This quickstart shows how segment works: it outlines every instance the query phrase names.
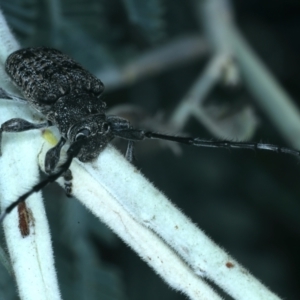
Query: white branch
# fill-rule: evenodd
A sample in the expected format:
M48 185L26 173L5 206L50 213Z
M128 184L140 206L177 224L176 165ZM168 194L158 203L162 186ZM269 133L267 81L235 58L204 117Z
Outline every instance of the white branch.
M16 208L4 221L3 226L12 265L17 283L19 293L21 300L46 299L52 300L61 299L57 282L52 251L50 235L42 200L41 193L37 193L30 197L26 203L28 216L23 208L21 217ZM2 146L3 154L0 158L0 195L1 209L3 210L21 194L33 185L38 179L39 170L37 164L37 154L41 148L42 141L39 130L25 133L15 133L3 134ZM10 81L4 70L4 64L7 57L10 53L18 49L18 45L11 33L7 25L3 16L0 11L0 86L9 92L15 93L15 89L11 85ZM32 113L27 106L20 103L15 103L12 101L0 101L0 124L12 118L20 117L29 120L35 119ZM23 238L20 227L25 230L29 229L29 234ZM20 218L25 222L20 226ZM26 227L26 220L29 221L27 229Z
M235 299L262 299L267 300L280 299L265 287L246 270L218 246L209 238L181 212L161 193L151 184L144 178L142 174L130 164L116 151L111 146L98 156L98 160L91 164L81 164L90 175L101 185L132 215L135 220L154 231L161 237L191 266L195 273L206 278L213 281L222 288ZM85 182L80 182L79 189L85 189ZM86 197L85 199L79 199L83 202L87 201Z
M41 193L38 193L31 196L26 202L28 216L29 236L22 237L20 226L20 216L17 209L13 210L4 221L3 226L7 244L21 299L27 300L38 299L60 299L60 295L57 282L52 251L50 234L43 204ZM3 134L2 147L3 153L0 159L0 168L1 172L0 181L0 192L1 210L5 209L9 204L16 200L18 196L25 192L39 180L39 172L37 162L37 155L41 148L42 142L40 131L32 131L24 133L13 133ZM6 101L1 101L0 106L0 123L16 117L20 117L30 120L34 119L28 107L19 103L15 103Z

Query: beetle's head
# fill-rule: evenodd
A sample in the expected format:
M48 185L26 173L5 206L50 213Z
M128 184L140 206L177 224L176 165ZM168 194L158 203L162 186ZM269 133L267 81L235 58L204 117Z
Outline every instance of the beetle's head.
M113 131L111 130L111 126L107 119L105 114L98 114L90 116L84 118L80 121L71 126L67 134L67 138L71 143L79 140L84 139L83 145L78 155L77 156L80 161L85 162L90 161L96 158L99 154L114 137Z

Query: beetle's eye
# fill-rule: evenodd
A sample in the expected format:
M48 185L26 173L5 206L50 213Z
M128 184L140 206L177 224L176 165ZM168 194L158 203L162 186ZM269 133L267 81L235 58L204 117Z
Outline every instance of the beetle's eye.
M75 139L76 141L81 139L84 138L88 137L90 134L90 130L86 128L85 128L81 129L81 130L77 132Z
M104 122L102 125L102 133L107 133L110 129L110 125L108 123Z

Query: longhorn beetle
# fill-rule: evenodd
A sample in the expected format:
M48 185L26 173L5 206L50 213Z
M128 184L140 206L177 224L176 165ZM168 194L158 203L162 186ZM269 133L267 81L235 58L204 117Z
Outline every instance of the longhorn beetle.
M45 122L37 124L18 118L11 119L2 124L0 130L0 155L1 153L1 138L3 132L18 132L52 126L57 126L60 132L61 137L57 145L48 151L45 158L45 171L49 174L47 178L34 186L5 209L0 216L0 224L6 215L20 203L24 201L32 194L39 191L49 183L54 181L63 175L68 181L72 178L69 169L73 158L77 157L81 162L89 162L96 158L111 140L117 137L127 140L128 144L126 154L126 158L131 162L133 154L133 142L148 139L162 139L199 147L234 148L274 151L293 155L300 156L300 151L278 146L272 144L224 141L213 141L196 138L175 136L163 134L132 128L127 120L113 115L106 115L106 103L100 99L104 89L103 83L68 56L55 49L43 47L22 49L12 53L6 60L5 69L15 85L19 88L28 103L35 109L44 115ZM68 140L70 144L66 161L58 168L61 149ZM66 193L71 194L71 186L66 184Z

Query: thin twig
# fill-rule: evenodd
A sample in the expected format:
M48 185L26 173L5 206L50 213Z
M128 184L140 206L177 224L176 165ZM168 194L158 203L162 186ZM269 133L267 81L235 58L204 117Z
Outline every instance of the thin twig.
M198 36L186 36L160 47L158 47L153 50L143 54L138 58L119 69L107 69L97 73L97 77L101 79L105 84L106 89L109 90L119 88L123 86L133 84L146 77L153 76L169 69L203 57L209 53L209 49L206 42Z
M213 55L205 68L198 77L188 92L181 101L174 111L168 123L176 131L182 130L187 121L193 116L201 123L216 137L229 139L240 140L249 139L255 131L257 123L252 110L249 106L234 114L224 119L217 119L216 116L209 113L209 106L204 107L203 103L217 83L222 82L231 85L236 85L239 81L239 76L238 67L234 59L234 53L230 42L228 38L229 33L228 26L223 26L224 23L231 23L232 19L232 13L227 3L217 0L199 1L196 11L199 22L204 25L207 41L210 42ZM220 3L225 4L220 8ZM244 124L241 127L240 123ZM237 131L235 127L239 128Z
M254 97L254 99L264 112L270 119L286 141L291 145L297 149L300 149L300 112L292 99L280 85L269 71L254 53L236 28L232 26L231 31L231 40L235 50L237 60L240 66L244 81L249 91Z

